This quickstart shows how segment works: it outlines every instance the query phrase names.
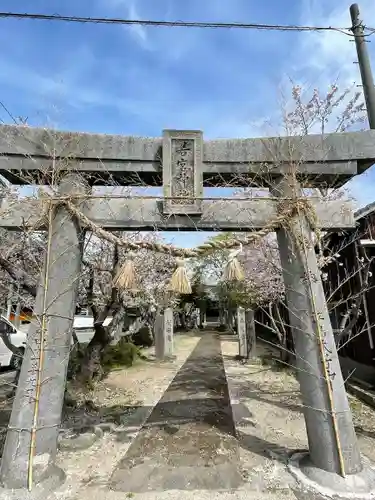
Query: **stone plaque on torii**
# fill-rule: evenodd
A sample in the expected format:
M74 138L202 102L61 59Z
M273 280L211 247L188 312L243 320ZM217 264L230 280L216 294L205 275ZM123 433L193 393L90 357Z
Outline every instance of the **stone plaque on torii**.
M375 131L300 137L203 141L203 133L196 131L164 131L164 138L143 138L74 133L14 126L0 126L0 173L14 184L49 184L53 178L52 165L59 164L60 194L71 197L81 195L76 204L85 216L107 230L210 230L251 231L262 228L278 214L279 202L299 195L298 178L304 179L304 186L339 185L372 165L375 154ZM297 365L305 414L311 462L318 468L338 474L355 474L362 467L314 250L310 227L305 216L295 214L287 227L279 227L277 231L288 305L295 344ZM43 284L39 288L35 307L37 314L41 314L43 299L48 302L48 333L39 408L49 408L42 416L43 426L38 431L36 455L54 457L64 395L66 366L68 361L77 281L81 264L81 243L77 225L66 208L61 203L52 222L49 276L45 294ZM20 434L19 429L27 421L31 430L33 423L33 395L24 393L21 388L34 377L35 361L41 348L37 325L31 325L5 447L6 453L14 458L11 464L2 463L1 480L9 487L25 486L30 438L30 432ZM91 185L112 178L120 185L164 185L164 196L157 199L120 199L84 198L81 194L89 192L86 184L82 182L82 173ZM46 228L46 221L41 219L41 200L5 201L1 205L0 226L9 229ZM273 198L241 200L206 200L202 198L203 186L243 186L251 180L273 185ZM355 227L350 202L310 200L316 214L316 227L323 229L347 229ZM298 175L293 187L285 179L291 163L298 163ZM305 254L296 251L293 232L306 243ZM306 293L306 268L313 279L311 293ZM321 342L330 351L330 359L322 362ZM327 384L323 376L328 364L329 373L336 375ZM319 313L318 323L310 312L317 309ZM56 365L62 368L56 375Z
M178 214L187 215L201 215L202 211L203 183L202 165L203 145L203 135L201 131L181 131L165 130L163 136L163 178L164 202L163 213L169 215L174 215Z

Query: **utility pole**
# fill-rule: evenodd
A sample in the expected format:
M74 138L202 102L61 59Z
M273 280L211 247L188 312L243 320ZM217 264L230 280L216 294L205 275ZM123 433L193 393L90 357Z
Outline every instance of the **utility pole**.
M357 50L358 62L360 69L362 83L366 105L369 125L371 129L375 129L375 90L374 81L372 73L370 61L366 44L366 40L364 34L364 28L362 22L359 18L359 9L358 4L352 4L350 7L350 12L352 23L352 27L351 29L355 37L356 48Z

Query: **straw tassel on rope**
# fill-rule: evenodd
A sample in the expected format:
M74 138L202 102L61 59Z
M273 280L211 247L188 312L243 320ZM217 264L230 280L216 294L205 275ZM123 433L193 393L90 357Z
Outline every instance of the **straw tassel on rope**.
M181 294L185 294L187 295L192 293L192 291L187 272L185 265L185 261L182 259L176 259L177 267L172 276L169 284L167 289L170 291Z
M119 269L116 274L112 282L113 286L119 290L130 290L135 289L136 283L136 271L134 261L134 256L135 256L133 252L129 252L125 261L123 265Z
M226 264L224 269L223 276L224 281L230 282L239 281L243 281L245 276L241 265L237 258L237 257L242 251L242 244L240 244L240 248L231 252L229 255L227 264Z

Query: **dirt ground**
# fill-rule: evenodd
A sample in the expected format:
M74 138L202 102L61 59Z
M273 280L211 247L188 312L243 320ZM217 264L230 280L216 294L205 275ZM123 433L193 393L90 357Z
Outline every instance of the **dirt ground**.
M239 446L241 472L245 482L239 489L228 491L175 491L137 493L131 492L118 492L108 489L108 482L116 465L125 454L154 407L200 340L200 333L175 335L175 360L161 363L154 361L139 361L131 368L113 373L86 396L98 407L91 413L66 415L65 425L80 424L93 424L105 421L112 422L88 450L61 450L58 457L58 465L68 474L65 482L50 498L54 500L114 500L134 497L143 500L162 500L171 498L188 499L197 498L201 500L228 499L306 499L295 490L285 465L285 458L291 450L306 449L307 445L305 427L299 397L298 385L291 369L279 369L261 359L268 349L258 345L259 358L250 364L243 365L234 359L238 352L238 344L234 338L222 337L221 346ZM350 397L354 420L362 453L375 462L375 429L374 412L355 398ZM144 353L152 358L152 348Z
M260 358L271 356L274 352L264 345L258 345L258 360L249 365L242 365L233 359L238 349L236 341L223 341L222 350L237 431L241 444L241 456L244 469L248 471L248 481L251 488L260 491L287 493L291 486L290 478L285 466L285 459L291 451L307 449L307 439L298 385L293 370L262 361ZM375 463L375 428L374 411L356 398L348 395L353 414L353 419L362 453Z

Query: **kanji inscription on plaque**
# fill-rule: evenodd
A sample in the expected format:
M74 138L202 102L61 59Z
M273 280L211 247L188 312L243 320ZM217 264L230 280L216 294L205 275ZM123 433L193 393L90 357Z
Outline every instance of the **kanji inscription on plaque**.
M239 353L240 357L246 357L247 351L246 325L245 316L245 311L243 307L238 307L237 312L237 325L239 345Z
M201 199L203 195L202 159L203 147L203 134L199 131L189 131L165 130L163 133L163 177L164 195L165 199L163 209L164 213L169 214L183 214L192 215L201 213Z

